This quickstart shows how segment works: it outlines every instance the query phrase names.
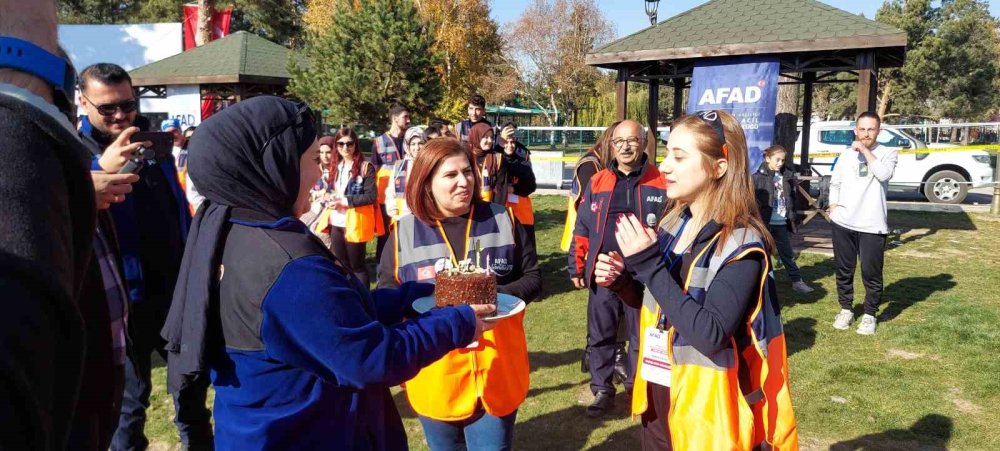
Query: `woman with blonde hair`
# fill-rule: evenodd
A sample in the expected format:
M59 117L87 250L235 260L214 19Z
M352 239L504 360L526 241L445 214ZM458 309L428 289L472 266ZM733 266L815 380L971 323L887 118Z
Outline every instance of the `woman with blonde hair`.
M683 449L798 449L797 432L789 391L786 349L769 257L773 242L757 211L748 160L745 135L737 119L724 111L710 111L680 118L671 128L665 164L661 166L665 175L669 207L657 231L647 227L632 214L618 216L615 237L622 252L600 255L594 272L598 284L620 290L622 300L641 309L639 356L632 400L632 415L642 419L642 445L644 450ZM644 295L635 292L632 284L617 279L634 279L647 287Z

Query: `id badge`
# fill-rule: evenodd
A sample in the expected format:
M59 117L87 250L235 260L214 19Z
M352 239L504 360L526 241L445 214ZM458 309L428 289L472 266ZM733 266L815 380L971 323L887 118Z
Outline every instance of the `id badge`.
M644 333L644 338L642 352L642 362L640 362L640 374L642 378L648 382L657 384L666 387L670 387L671 373L670 365L667 350L668 343L667 336L667 332L654 327L647 327Z
M861 178L867 177L869 173L867 161L863 163L859 163L858 170L858 177Z
M507 199L507 203L510 204L518 204L519 202L519 196L518 196L514 194L508 194Z

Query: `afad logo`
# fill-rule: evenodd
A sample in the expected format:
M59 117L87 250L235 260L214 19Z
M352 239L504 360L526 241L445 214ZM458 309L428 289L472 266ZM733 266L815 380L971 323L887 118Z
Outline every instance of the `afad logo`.
M601 208L602 202L603 204L603 199L598 199L600 200L594 201L591 203L590 208L592 212L597 213Z
M699 99L699 105L744 104L755 103L761 100L762 96L762 89L767 83L763 80L759 80L757 86L735 87L724 87L705 90Z

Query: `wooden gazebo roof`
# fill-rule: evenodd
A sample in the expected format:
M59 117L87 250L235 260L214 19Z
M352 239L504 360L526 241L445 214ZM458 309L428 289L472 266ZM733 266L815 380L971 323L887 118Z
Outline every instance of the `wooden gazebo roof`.
M852 66L857 53L875 51L877 67L896 67L902 64L907 38L905 31L861 17L814 0L713 0L652 26L603 46L587 55L586 64L611 69L619 69L625 66L637 67L650 62L670 63L674 70L646 75L689 76L691 71L683 71L683 63L702 58L754 55L781 55L783 71L796 72L807 70L806 65L819 62L831 68ZM632 75L642 75L637 71L632 71ZM828 61L822 63L817 58Z
M248 32L239 31L223 38L159 61L135 69L130 72L134 86L224 84L287 85L290 76L287 67L292 51L285 47Z

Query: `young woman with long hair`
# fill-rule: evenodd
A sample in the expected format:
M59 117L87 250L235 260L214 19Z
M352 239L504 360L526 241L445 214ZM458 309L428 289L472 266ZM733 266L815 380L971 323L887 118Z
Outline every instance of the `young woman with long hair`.
M595 272L596 283L609 287L619 278L636 279L646 287L645 295L635 292L635 284L618 282L624 301L640 308L640 348L632 401L632 417L642 417L642 449L797 449L797 434L788 387L786 350L769 258L772 240L757 211L748 162L745 134L736 118L721 110L682 117L672 125L664 170L669 204L657 231L647 227L631 214L618 216L615 236L622 254L600 255Z
M374 230L353 230L353 228L372 228L381 218L375 217L375 208L367 208L364 213L358 208L374 205L377 200L375 167L364 159L356 133L350 128L342 128L333 135L335 149L330 159L328 185L332 191L330 202L329 231L331 242L331 251L367 286L370 278L365 261L366 244L367 240L352 238L354 236L371 236ZM348 218L351 214L369 214L371 221L352 222Z

